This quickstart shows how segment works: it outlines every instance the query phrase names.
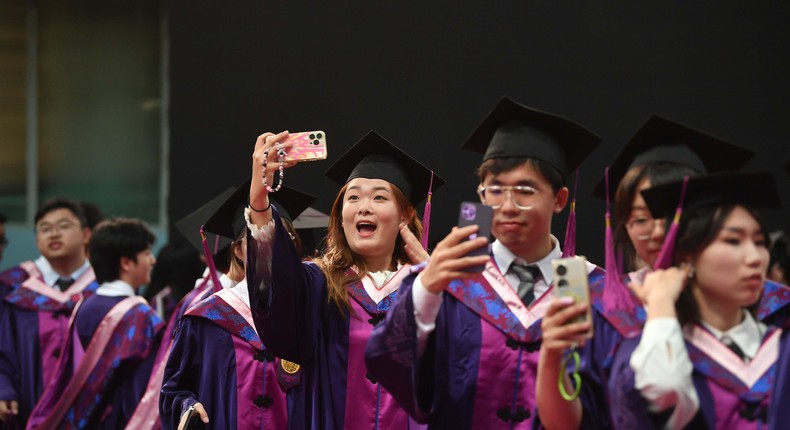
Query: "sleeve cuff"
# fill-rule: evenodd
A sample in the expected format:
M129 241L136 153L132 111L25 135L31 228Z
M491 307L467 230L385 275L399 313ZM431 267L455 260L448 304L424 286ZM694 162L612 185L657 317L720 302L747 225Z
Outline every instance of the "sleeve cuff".
M274 235L274 217L266 225L260 226L251 222L250 215L250 208L246 207L244 210L244 216L247 226L250 231L251 235L256 241L261 242L272 242Z

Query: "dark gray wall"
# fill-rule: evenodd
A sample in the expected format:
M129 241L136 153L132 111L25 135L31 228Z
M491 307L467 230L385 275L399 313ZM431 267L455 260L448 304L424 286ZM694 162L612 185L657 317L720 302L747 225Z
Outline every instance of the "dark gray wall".
M785 205L790 204L782 163L790 157L786 139L790 134L790 63L788 59L790 2L626 2L488 2L448 1L412 2L196 1L174 0L169 3L170 24L171 140L171 194L168 212L174 221L228 185L242 182L250 173L250 157L256 136L265 131L325 129L331 152L327 162L300 165L288 171L286 182L321 196L316 207L326 212L338 187L323 178L323 171L364 133L373 128L435 169L450 183L435 194L432 239L441 238L455 222L458 201L475 198L473 171L480 158L458 147L503 93L526 104L574 118L606 139L583 167L579 190L579 253L602 263L603 203L588 196L612 156L650 113L659 113L755 149L760 153L748 169L771 169L777 174ZM778 212L767 216L773 229L790 227ZM565 216L555 220L555 233L563 238Z

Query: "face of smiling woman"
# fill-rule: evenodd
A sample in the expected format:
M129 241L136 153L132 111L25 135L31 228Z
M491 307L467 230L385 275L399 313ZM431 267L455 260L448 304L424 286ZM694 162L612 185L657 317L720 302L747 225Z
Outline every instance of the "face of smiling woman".
M355 178L348 183L343 199L342 218L343 231L347 242L353 252L363 257L373 271L385 269L391 260L394 248L399 232L399 224L405 220L400 210L390 183L380 179Z

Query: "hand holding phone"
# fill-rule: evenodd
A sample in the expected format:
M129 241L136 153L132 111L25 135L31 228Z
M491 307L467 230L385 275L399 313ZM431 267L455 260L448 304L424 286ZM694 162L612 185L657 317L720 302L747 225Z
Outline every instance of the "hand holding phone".
M465 240L472 240L478 237L484 237L489 238L491 233L491 226L493 215L493 209L489 206L476 202L462 202L460 206L457 226L460 228L472 225L478 225L478 232L470 236ZM479 256L488 254L488 247L484 246L473 250L466 256ZM461 269L462 271L479 273L483 271L485 267L483 264L476 266L472 266Z
M296 162L323 160L327 158L327 147L326 134L322 131L316 131L300 132L290 133L284 143L289 143L292 145L286 156L286 161L298 161Z
M558 297L569 297L573 298L575 303L587 303L587 309L584 315L568 322L577 322L592 321L588 280L586 258L582 256L568 257L551 261L554 271L554 286ZM591 338L593 334L592 323L590 329L586 335L587 338Z

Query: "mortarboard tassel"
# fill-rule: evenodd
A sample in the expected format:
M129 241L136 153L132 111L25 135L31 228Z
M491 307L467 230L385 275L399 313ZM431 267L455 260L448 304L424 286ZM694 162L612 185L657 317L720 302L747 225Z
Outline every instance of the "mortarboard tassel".
M430 226L430 219L432 206L431 202L432 196L432 187L434 175L434 171L431 171L431 177L426 202L424 209L422 225L423 225L422 236L422 243L423 249L428 250L428 246Z
M625 287L621 280L621 267L615 255L615 249L611 224L610 198L609 177L609 166L605 170L605 191L606 201L605 224L605 291L613 291L613 288Z
M576 243L576 194L578 182L579 170L577 167L576 172L569 216L566 228L562 257L564 258L571 257L576 255L575 247Z
M664 269L669 268L672 264L673 256L679 228L679 222L681 217L683 204L689 179L689 177L685 175L683 182L680 197L671 227L666 234L658 257L654 266L654 269Z
M222 290L222 288L213 258L213 254L210 252L203 226L201 224L200 232L203 251L206 258L207 263L209 270L210 276L213 282L212 289L213 292L217 292Z

